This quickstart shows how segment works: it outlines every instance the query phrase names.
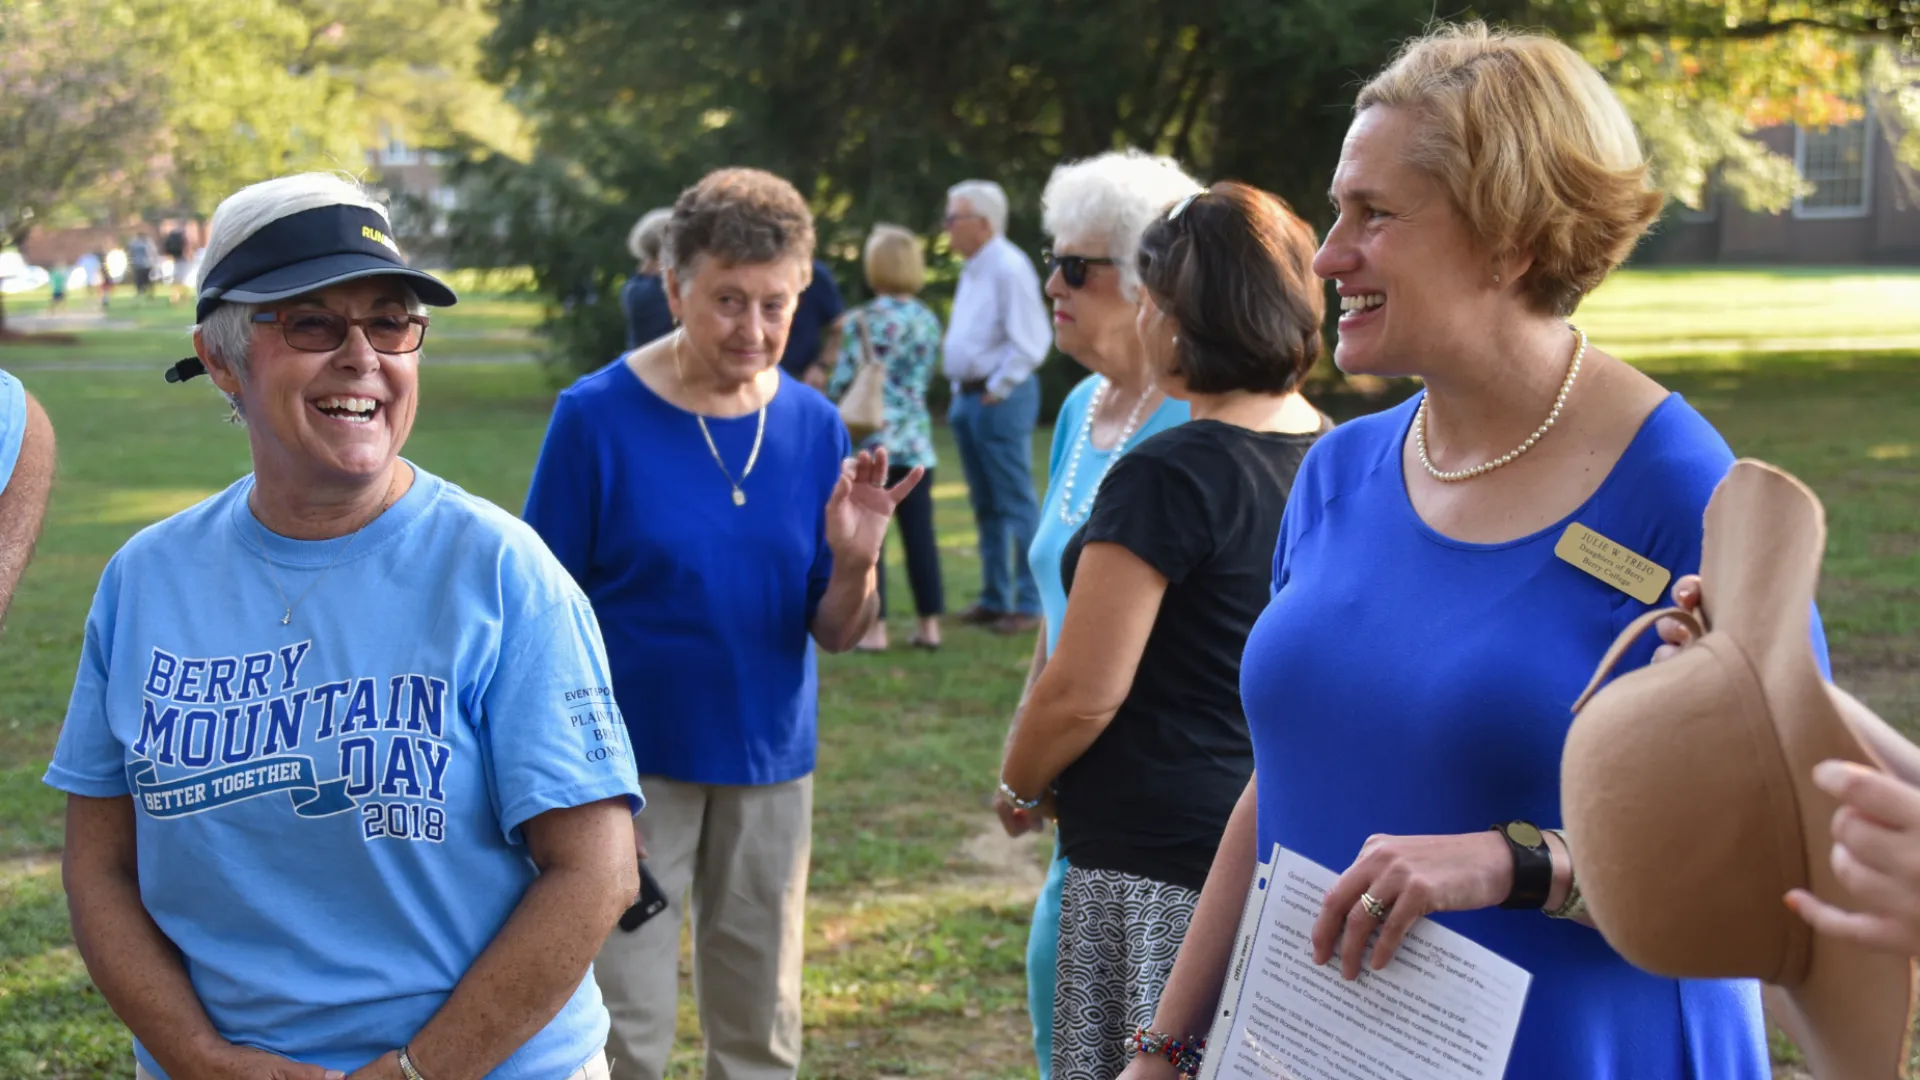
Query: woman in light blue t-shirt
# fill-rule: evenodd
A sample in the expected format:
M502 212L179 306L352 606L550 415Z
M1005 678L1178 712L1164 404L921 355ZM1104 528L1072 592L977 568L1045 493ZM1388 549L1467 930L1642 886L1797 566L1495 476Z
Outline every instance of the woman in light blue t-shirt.
M1069 538L1086 520L1106 472L1114 460L1151 435L1188 420L1188 405L1168 398L1154 386L1135 324L1142 300L1134 260L1141 233L1166 206L1200 188L1173 160L1128 150L1057 167L1043 195L1044 226L1053 240L1045 291L1052 304L1056 347L1094 372L1070 393L1055 423L1047 489L1029 557L1041 594L1043 619L1022 701L1039 679L1058 636L1068 599L1061 578L1061 556ZM1050 1077L1056 955L1061 889L1067 866L1056 854L1037 904L1027 954L1028 1004L1040 1077ZM1040 814L1021 810L1002 789L995 806L1010 835L1044 827Z
M385 213L351 182L317 172L264 181L229 197L214 214L192 357L169 369L169 382L209 374L244 421L252 469L224 491L139 532L109 560L89 612L71 702L45 782L67 794L65 873L76 943L94 984L133 1034L136 1080L243 1078L395 1080L405 1076L606 1080L609 1018L589 965L639 885L632 816L640 807L637 773L590 603L532 530L508 513L399 457L416 414L426 306L455 303L448 287L402 262Z

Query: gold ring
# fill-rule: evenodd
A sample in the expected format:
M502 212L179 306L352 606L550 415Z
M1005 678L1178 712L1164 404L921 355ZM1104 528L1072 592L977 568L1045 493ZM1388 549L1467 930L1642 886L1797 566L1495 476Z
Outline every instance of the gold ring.
M1360 899L1360 903L1364 910L1373 918L1384 921L1390 913L1392 907L1391 903L1384 903L1369 893L1363 893Z

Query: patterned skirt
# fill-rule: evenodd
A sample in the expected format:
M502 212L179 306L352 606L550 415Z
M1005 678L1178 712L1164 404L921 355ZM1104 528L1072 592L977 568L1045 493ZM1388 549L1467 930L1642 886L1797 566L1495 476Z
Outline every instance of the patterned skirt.
M1052 1080L1114 1080L1133 1055L1127 1043L1136 1027L1150 1023L1200 894L1193 890L1135 875L1070 866L1061 899L1053 1023Z

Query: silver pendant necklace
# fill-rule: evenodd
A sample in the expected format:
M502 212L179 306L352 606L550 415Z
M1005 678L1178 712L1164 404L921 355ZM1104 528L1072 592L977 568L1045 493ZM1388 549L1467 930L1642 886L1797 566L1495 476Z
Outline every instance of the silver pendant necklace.
M743 485L754 468L763 443L768 405L764 403L759 409L755 438L745 467L738 480L733 477L717 447L703 416L696 412L694 416L712 457L730 486L732 503L737 507L743 506L746 501ZM677 330L673 347L676 371L683 387L685 385L680 363L680 347L685 333Z
M272 558L267 554L264 531L257 516L249 509L248 514L253 520L257 538L257 547L273 584L283 604L284 612L279 624L288 626L296 610L352 547L359 534L390 506L394 487L397 483L398 473L396 469L381 503L370 517L352 532L324 569L295 600L289 602L273 568Z

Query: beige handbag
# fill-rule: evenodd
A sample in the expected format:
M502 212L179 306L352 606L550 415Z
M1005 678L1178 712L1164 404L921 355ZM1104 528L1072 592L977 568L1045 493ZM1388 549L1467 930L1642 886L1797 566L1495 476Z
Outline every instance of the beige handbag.
M866 315L862 313L853 318L860 342L860 357L854 377L838 406L840 415L856 444L882 430L885 425L885 368L876 361L868 329Z

